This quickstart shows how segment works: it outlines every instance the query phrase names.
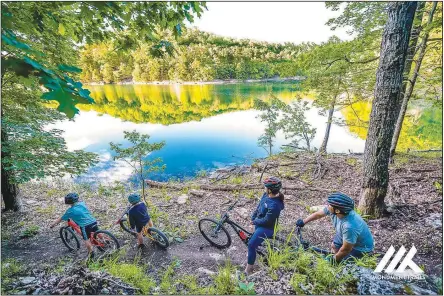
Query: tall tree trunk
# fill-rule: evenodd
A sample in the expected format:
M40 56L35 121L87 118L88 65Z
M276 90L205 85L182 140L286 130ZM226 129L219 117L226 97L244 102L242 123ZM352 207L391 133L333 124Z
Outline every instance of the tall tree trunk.
M333 118L334 109L336 101L336 96L332 101L330 105L328 116L327 124L325 133L323 141L319 150L319 153L326 153L327 143L328 145L329 136Z
M409 43L410 33L416 8L418 2L391 2L388 6L388 19L383 32L379 65L376 75L375 97L373 102L367 138L364 153L364 169L363 188L358 208L365 214L374 217L381 217L385 208L384 201L387 191L389 176L388 168L390 152L390 146L393 135L395 123L398 117L401 103L401 93L403 73Z
M22 207L21 201L19 197L19 190L18 185L11 182L12 178L12 171L6 171L2 161L1 170L1 192L5 207L5 212L10 210L15 211L21 211ZM2 127L1 132L1 141L3 147L7 141L7 136L6 132ZM3 148L1 154L2 159L9 157L9 152L5 152Z
M397 120L395 129L391 144L390 154L391 162L392 162L402 127L403 122L412 93L418 76L422 61L426 50L429 33L429 29L426 29L424 36L419 46L419 52L417 60L415 62L415 67L410 79L408 79L416 49L419 34L421 30L421 23L413 29L418 32L412 32L412 40L407 58L406 65L409 68L404 71L404 75L407 74L407 78L403 85L403 98L399 116ZM433 16L438 2L433 2L431 10L426 24L426 28L430 25L433 20ZM422 19L425 2L419 2L418 9L421 9L418 14L418 18Z

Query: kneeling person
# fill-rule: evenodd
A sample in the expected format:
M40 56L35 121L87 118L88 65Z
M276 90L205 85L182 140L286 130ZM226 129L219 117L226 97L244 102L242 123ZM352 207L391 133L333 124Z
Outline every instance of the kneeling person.
M128 212L128 216L131 228L131 229L137 231L138 248L143 248L144 244L143 243L143 228L147 225L149 227L153 227L153 224L148 213L147 207L144 202L141 202L141 198L139 194L132 194L128 196L128 200L132 205Z
M372 235L368 226L359 214L354 211L354 201L348 196L342 193L337 192L330 195L327 200L327 206L323 209L316 212L303 219L299 219L296 223L297 226L302 227L307 223L328 216L330 216L336 231L333 241L331 245L331 250L334 255L333 259L337 262L348 259L352 257L357 258L361 258L364 254L372 252L374 248L374 241Z

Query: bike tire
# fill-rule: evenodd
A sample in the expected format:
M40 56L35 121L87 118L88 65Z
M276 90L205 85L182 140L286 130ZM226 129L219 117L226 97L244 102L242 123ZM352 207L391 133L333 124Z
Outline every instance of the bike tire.
M129 220L121 220L119 224L120 224L121 228L126 232L134 236L134 237L138 235L137 234L135 231L131 230L129 223Z
M220 226L220 230L219 233L224 233L228 241L224 244L219 243L215 242L212 238L212 234L206 232L203 226L205 223L209 223L213 227L215 228L218 224L218 222L212 219L204 218L200 220L199 221L199 225L198 223L199 230L205 239L212 245L220 249L228 248L231 244L232 243L230 234L229 233L223 225Z
M160 247L164 249L167 249L169 246L169 241L166 235L160 230L156 228L152 227L147 230L149 233L151 237L153 237L154 240L153 241ZM153 234L154 232L154 236Z
M114 250L118 250L120 247L120 245L117 239L113 234L106 230L100 230L96 232L95 232L93 238L94 236L94 240L100 241L103 240L103 236L102 238L98 237L100 233L108 237L108 239L106 239L105 243L107 246L108 247L97 246L98 249L102 252L104 252L109 250L113 251ZM111 245L112 243L114 246Z
M80 242L74 231L68 226L66 226L60 228L60 236L64 244L70 251L74 251L80 249Z

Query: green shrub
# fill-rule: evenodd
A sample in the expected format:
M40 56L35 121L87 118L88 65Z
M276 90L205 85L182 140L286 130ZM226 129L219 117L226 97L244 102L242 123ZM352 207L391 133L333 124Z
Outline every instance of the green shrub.
M29 238L33 237L38 234L40 229L39 226L35 225L32 225L27 228L21 233L20 238Z
M220 295L231 295L236 293L237 284L237 280L234 277L235 271L236 271L234 267L228 259L223 267L219 267L218 272L214 277L215 287L215 294Z

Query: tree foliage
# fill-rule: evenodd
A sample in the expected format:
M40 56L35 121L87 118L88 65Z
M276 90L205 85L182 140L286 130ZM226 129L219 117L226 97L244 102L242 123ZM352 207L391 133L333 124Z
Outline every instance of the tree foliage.
M172 28L172 32L176 36L180 35L182 24L185 19L192 22L195 14L199 16L204 5L199 2L45 2L2 2L2 27L1 32L3 44L2 51L2 77L7 71L25 77L33 76L39 78L39 84L43 85L48 91L43 94L42 99L59 101L58 109L72 118L79 110L74 106L79 103L93 103L88 90L84 89L81 83L75 81L76 75L81 72L80 68L67 65L75 62L75 52L79 44L95 42L114 38L114 44L121 48L131 48L141 39L153 42L153 52L171 52L171 43L156 39L157 28Z
M162 37L170 42L176 50L172 55L164 55L160 57L152 54L151 50L153 45L151 41L140 41L134 49L119 49L115 50L117 46L111 42L105 43L97 43L83 48L80 59L81 67L85 70L81 76L82 81L89 82L98 82L113 83L125 81L145 82L166 80L183 81L207 81L217 79L258 79L276 77L291 77L304 74L300 71L297 59L300 53L310 48L309 44L296 45L291 43L283 44L275 44L248 40L244 39L240 40L219 36L194 29L188 29L176 40L170 30L162 30Z
M86 171L90 165L97 162L96 154L79 150L73 151L68 150L61 130L45 128L47 125L66 118L66 116L51 108L47 107L39 97L40 93L38 88L32 86L26 88L22 87L20 79L16 77L2 88L2 136L2 171L7 172L10 177L9 181L15 184L46 177L62 177L67 174L72 175L77 175Z
M126 162L134 171L142 185L142 194L145 199L145 179L149 173L166 169L166 165L157 165L162 162L161 158L149 159L149 154L155 151L162 149L165 145L164 141L156 143L149 143L148 141L150 137L149 135L141 134L134 130L133 132L124 131L124 139L130 142L131 146L124 148L122 144L116 144L112 142L110 144L110 148L117 154L113 156L114 161L120 159Z

